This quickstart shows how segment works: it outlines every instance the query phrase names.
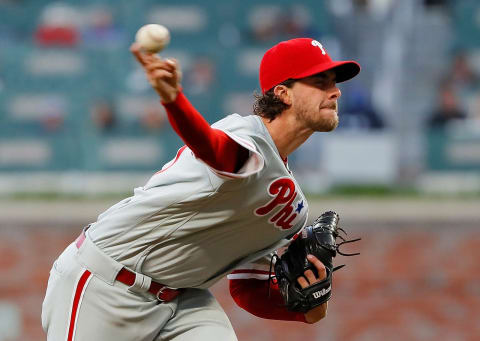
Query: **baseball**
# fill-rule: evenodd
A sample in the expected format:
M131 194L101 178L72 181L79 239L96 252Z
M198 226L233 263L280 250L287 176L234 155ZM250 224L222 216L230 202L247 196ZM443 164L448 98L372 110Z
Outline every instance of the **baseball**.
M151 53L157 53L164 49L168 45L170 41L170 35L169 31L165 26L157 24L148 24L141 27L137 32L135 38L136 42L145 50Z

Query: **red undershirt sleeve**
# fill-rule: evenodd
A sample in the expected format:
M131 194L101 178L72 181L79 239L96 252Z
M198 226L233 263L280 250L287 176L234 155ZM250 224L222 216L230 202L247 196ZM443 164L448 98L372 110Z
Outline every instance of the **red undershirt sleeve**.
M184 142L194 153L200 159L214 169L221 171L233 173L238 171L248 159L249 155L249 151L229 137L226 133L220 130L212 128L208 123L189 101L181 91L174 102L168 103L162 103L165 107L170 124L175 131Z
M293 312L289 311L285 308L284 303L277 284L271 283L270 292L270 297L268 293L268 280L248 279L230 279L229 282L230 294L238 306L256 316L262 318L276 320L295 321L306 322L304 313L298 312Z

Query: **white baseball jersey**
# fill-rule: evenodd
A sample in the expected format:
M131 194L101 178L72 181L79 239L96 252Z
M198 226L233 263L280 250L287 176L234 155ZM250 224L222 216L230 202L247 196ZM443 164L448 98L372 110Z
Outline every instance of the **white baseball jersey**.
M227 173L213 169L197 158L188 147L181 148L174 159L153 176L146 185L134 190L134 195L116 204L100 215L87 232L92 241L105 253L132 270L142 273L161 283L174 287L207 288L238 266L259 258L286 244L290 238L306 224L308 207L304 195L279 153L261 118L253 115L244 117L234 113L212 126L222 130L238 143L249 150L249 159L238 173Z

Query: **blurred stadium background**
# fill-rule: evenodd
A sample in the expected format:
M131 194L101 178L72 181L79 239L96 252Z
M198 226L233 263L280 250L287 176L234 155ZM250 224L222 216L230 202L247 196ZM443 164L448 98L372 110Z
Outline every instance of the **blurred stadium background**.
M128 50L137 29L145 23L162 23L171 29L172 43L162 55L179 58L184 72L184 92L210 123L232 112L249 115L255 88L258 92L257 68L264 51L278 41L305 35L321 40L333 58L357 59L363 68L359 77L341 87L340 126L336 133L314 136L290 158L291 167L306 192L310 193L312 216L330 208L338 211L351 234L362 237L360 257L346 260L348 267L338 273L327 319L314 326L259 320L235 307L222 281L212 289L231 318L240 340L289 340L303 338L325 340L480 340L480 69L480 2L476 0L318 0L170 1L86 0L82 1L0 0L0 278L0 341L13 340L31 341L45 339L40 324L41 304L51 264L62 249L75 238L81 228L109 206L141 185L175 154L181 143L169 127L162 108Z

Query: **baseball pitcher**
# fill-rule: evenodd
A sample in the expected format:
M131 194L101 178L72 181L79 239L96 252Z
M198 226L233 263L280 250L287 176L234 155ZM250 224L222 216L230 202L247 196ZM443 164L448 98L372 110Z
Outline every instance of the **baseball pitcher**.
M330 295L333 269L332 259L339 250L338 214L327 211L310 226L305 227L308 211L307 200L288 167L287 157L315 132L330 132L338 125L337 101L342 95L336 84L350 79L359 73L360 67L355 61L332 61L322 44L311 38L299 38L279 43L266 52L261 62L259 73L262 94L257 96L253 116L230 115L210 126L182 92L180 67L177 62L148 53L133 43L131 51L142 67L165 108L172 127L185 143L173 160L166 164L143 186L135 189L132 196L121 201L99 215L59 257L53 264L42 309L42 325L50 340L84 341L161 340L237 340L226 314L207 289L228 274L231 296L240 307L261 318L315 323L325 316ZM288 250L279 257L275 251L286 246Z

